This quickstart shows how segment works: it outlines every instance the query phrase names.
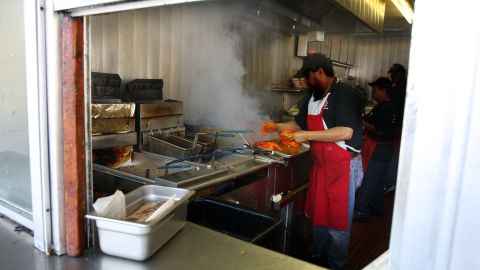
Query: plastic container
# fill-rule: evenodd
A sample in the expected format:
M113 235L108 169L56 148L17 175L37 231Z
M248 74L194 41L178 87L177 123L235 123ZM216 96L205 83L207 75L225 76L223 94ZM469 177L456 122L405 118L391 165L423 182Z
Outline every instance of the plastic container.
M185 224L187 213L187 201L195 192L184 189L174 188L152 185L145 185L130 192L125 196L126 204L127 216L131 214L144 203L150 201L167 200L176 194L175 203L156 219L148 223L138 223L102 217L92 213L85 217L89 219L95 220L98 233L100 249L105 253L111 255L140 261L145 260L153 254L179 231Z
M281 223L281 219L259 211L257 210L214 198L195 198L188 203L188 212L187 221L198 224L248 242L257 243L266 238L280 227Z

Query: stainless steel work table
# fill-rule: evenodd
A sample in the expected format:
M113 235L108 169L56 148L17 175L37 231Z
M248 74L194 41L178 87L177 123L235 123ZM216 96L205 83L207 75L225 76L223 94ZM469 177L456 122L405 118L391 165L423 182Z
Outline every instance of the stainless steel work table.
M65 256L47 256L33 247L32 238L24 234L13 232L13 226L6 224L4 220L0 218L0 235L5 241L0 242L0 250L4 250L0 256L0 269L35 269L39 270L46 269L101 269L116 270L127 269L131 270L160 269L176 270L187 269L203 270L224 269L235 270L270 269L274 270L323 269L314 265L296 259L228 236L188 222L183 229L150 258L146 261L140 262L123 259L103 254L98 247L92 248L84 252L83 256L78 258L72 258Z
M273 269L278 270L283 269L287 270L296 269L320 269L319 267L291 257L233 238L192 223L187 223L185 227L156 253L151 258L144 262L137 262L104 255L100 251L95 250L94 254L99 257L101 269L120 269L120 267L128 267L128 269L194 269L199 270L203 269L207 270L216 269L242 270L249 269Z

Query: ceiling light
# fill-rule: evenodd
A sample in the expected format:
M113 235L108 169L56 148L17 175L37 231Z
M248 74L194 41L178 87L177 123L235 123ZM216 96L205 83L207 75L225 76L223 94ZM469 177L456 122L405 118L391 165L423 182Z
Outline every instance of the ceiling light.
M396 7L404 17L409 24L412 24L413 20L413 10L409 3L408 4L407 0L391 0Z

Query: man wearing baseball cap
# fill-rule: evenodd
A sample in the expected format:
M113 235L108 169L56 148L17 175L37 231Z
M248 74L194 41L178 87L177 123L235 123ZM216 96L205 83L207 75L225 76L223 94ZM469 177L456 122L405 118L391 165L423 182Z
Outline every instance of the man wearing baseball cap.
M384 181L389 163L390 163L393 149L392 144L394 132L395 114L395 108L389 97L391 90L392 82L387 78L381 77L369 84L372 88L372 95L377 103L375 106L364 118L365 139L362 151L362 162L365 175L362 184L357 193L354 216L354 221L365 222L371 214L379 215L383 215L383 193Z
M293 134L292 139L299 143L310 142L310 150L313 162L305 209L306 215L310 218L313 225L313 246L312 255L317 262L322 263L325 259L329 267L333 269L342 269L347 262L351 221L353 210L355 191L363 176L360 153L362 145L362 109L361 102L352 87L340 81L335 77L331 61L324 54L312 54L304 58L302 68L295 76L305 78L313 91L300 110L294 121L274 124L276 131L291 130L299 130Z

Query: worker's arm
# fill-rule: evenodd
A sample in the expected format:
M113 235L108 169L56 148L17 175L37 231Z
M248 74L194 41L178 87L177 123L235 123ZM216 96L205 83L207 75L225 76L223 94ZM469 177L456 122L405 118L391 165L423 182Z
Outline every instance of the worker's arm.
M353 129L348 127L333 127L333 128L321 131L298 131L292 135L296 142L300 143L308 141L334 142L341 141L346 141L351 139L353 135Z
M299 130L302 128L294 121L290 121L288 122L280 123L276 123L276 131L280 132L286 130Z

